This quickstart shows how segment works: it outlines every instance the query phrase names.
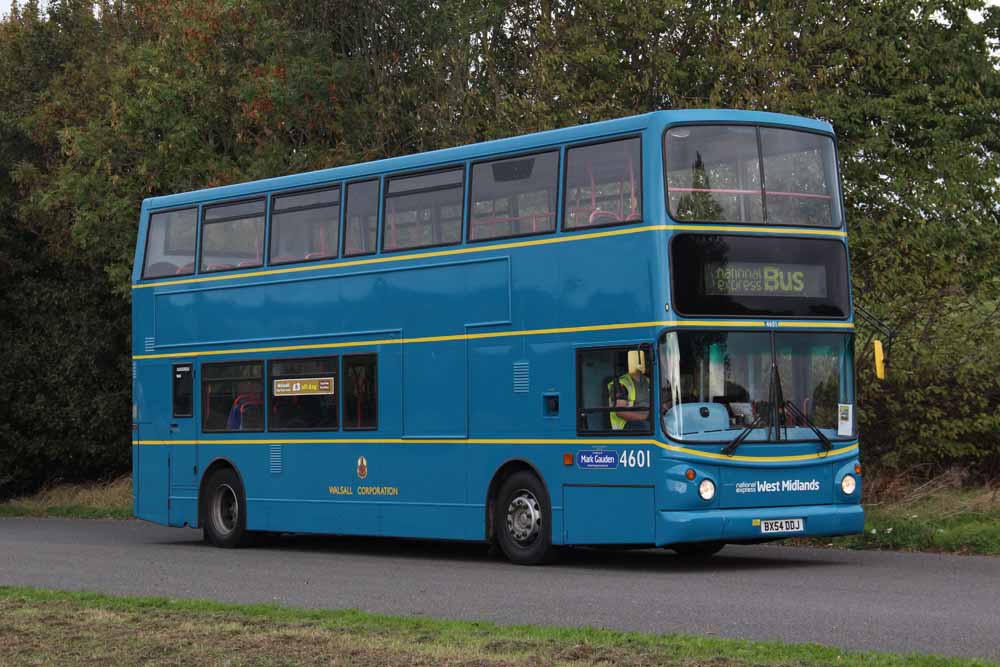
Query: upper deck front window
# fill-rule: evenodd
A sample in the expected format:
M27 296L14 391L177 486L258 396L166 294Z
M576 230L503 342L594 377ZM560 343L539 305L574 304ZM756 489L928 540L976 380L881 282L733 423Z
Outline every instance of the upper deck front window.
M684 222L750 223L823 227L840 227L842 223L834 144L830 137L809 132L742 125L673 126L665 133L665 163L668 210L674 219Z

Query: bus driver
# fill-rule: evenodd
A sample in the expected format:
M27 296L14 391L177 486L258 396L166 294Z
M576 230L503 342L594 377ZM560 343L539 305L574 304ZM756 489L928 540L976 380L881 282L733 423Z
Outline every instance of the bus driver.
M644 351L638 350L629 350L627 360L627 372L614 381L608 383L609 404L613 397L612 407L620 408L641 407L647 409L627 411L613 411L609 413L612 430L649 431L650 382L647 373Z

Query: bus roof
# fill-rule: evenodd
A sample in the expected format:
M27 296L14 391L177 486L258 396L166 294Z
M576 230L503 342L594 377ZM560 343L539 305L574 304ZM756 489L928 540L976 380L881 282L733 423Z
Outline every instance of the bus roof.
M426 169L483 157L534 150L565 143L585 141L602 137L641 131L651 126L688 122L734 122L784 125L833 134L833 127L827 122L803 117L776 113L721 109L688 109L655 112L448 148L283 176L149 198L143 201L144 210L169 208L252 195L264 192L305 188L334 181L365 179L387 173Z

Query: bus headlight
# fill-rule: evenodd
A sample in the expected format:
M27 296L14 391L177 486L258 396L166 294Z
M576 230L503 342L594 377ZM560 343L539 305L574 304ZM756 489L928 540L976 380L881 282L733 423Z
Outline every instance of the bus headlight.
M854 476L848 474L843 477L841 483L841 487L844 494L849 495L853 494L856 489L856 480Z
M700 483L698 489L700 497L704 500L709 501L714 497L716 490L715 484L710 479L703 479Z

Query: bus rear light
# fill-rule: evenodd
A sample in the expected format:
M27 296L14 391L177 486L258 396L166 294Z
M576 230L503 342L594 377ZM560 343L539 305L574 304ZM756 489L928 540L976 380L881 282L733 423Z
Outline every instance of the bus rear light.
M848 474L843 477L841 484L842 491L847 495L850 495L854 493L856 489L856 481L853 476Z
M715 483L708 479L703 479L699 485L698 489L700 497L704 500L709 501L713 499L716 491Z

